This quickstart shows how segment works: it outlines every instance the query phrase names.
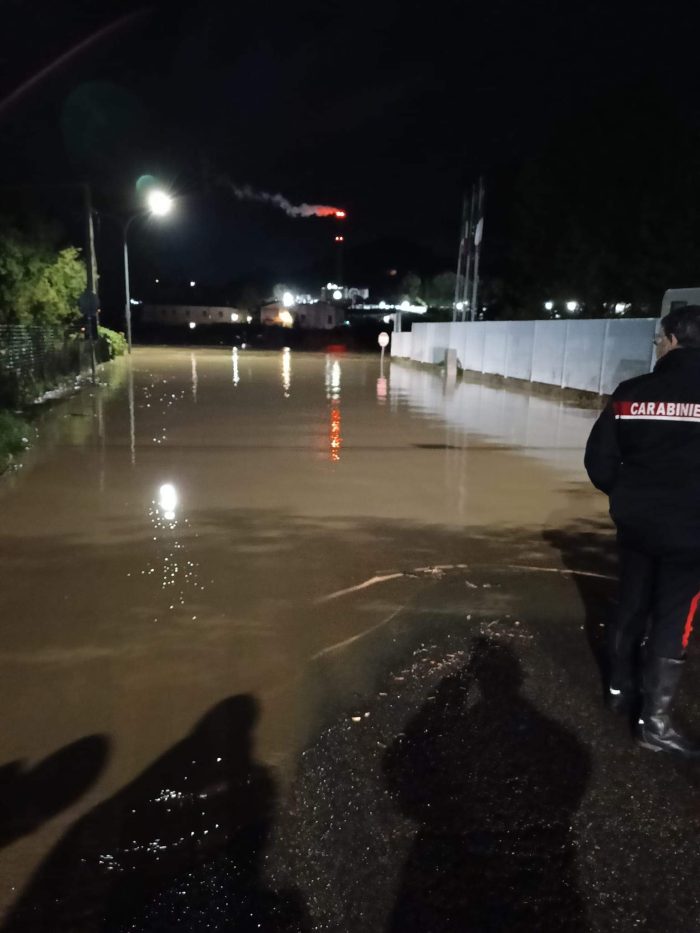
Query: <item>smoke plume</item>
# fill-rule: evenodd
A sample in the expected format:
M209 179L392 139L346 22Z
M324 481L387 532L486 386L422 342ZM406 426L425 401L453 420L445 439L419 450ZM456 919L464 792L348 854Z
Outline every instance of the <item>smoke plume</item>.
M319 205L303 203L298 205L293 204L286 198L280 194L274 194L256 190L248 186L238 186L225 179L225 183L236 197L242 200L254 201L269 204L282 210L290 217L321 217L334 216L345 217L345 212L341 209L327 205Z

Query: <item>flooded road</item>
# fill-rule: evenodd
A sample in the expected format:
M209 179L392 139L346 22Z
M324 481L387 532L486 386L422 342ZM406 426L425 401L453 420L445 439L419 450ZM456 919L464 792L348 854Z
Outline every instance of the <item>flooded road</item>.
M273 776L278 797L293 775L298 755L330 713L366 684L366 658L354 649L423 591L435 565L531 563L560 568L563 558L546 533L585 519L606 520L606 501L588 487L581 465L582 448L596 412L506 389L463 383L449 386L433 373L394 364L381 373L376 358L239 351L141 349L103 371L101 388L89 389L59 404L41 420L39 442L19 472L0 478L0 693L4 722L0 740L0 784L20 792L28 816L10 825L0 856L0 906L8 910L52 848L83 814L100 813L116 840L142 832L127 819L133 798L119 796L132 782L145 780L149 791L168 793L163 768L174 748L183 762L201 734L228 735L222 708L241 721L240 756ZM205 808L196 827L185 820L188 836L215 839L220 812ZM181 828L159 836L164 846L181 844ZM32 790L32 767L39 787L51 786L54 800ZM191 778L209 789L218 779L208 772Z

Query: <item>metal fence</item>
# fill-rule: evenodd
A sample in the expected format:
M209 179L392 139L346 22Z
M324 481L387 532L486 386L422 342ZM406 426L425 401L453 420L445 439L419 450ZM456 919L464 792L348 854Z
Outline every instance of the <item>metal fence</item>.
M16 325L0 325L0 407L14 407L33 400L46 391L91 368L90 345L79 335L66 333L62 328ZM98 363L108 358L108 352L102 341L98 341L96 348Z
M455 350L459 367L464 370L490 374L604 394L611 392L620 381L650 371L653 359L653 340L657 319L595 320L431 323L414 324L411 332L393 334L391 351L393 357L435 364L443 362L447 348Z

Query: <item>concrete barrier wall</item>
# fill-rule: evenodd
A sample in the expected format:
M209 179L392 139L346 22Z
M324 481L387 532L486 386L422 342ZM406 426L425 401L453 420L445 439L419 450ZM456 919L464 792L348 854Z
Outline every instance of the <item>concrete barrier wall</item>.
M658 319L649 319L424 323L414 324L411 331L392 335L392 356L430 364L442 363L447 349L455 349L460 369L600 393L610 393L620 381L650 371L653 359L653 338Z

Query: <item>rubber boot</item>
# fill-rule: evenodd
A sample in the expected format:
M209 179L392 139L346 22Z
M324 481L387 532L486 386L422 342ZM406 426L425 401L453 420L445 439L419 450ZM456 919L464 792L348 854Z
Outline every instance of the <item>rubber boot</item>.
M606 650L607 672L604 701L606 708L610 711L617 714L630 714L638 700L638 692L634 672L634 649L620 644L619 632L613 627L609 627L606 633Z
M700 758L700 745L694 743L675 730L670 721L670 710L684 667L684 660L655 657L647 657L643 674L643 704L637 727L637 741L640 746L649 750L669 752L688 758Z

